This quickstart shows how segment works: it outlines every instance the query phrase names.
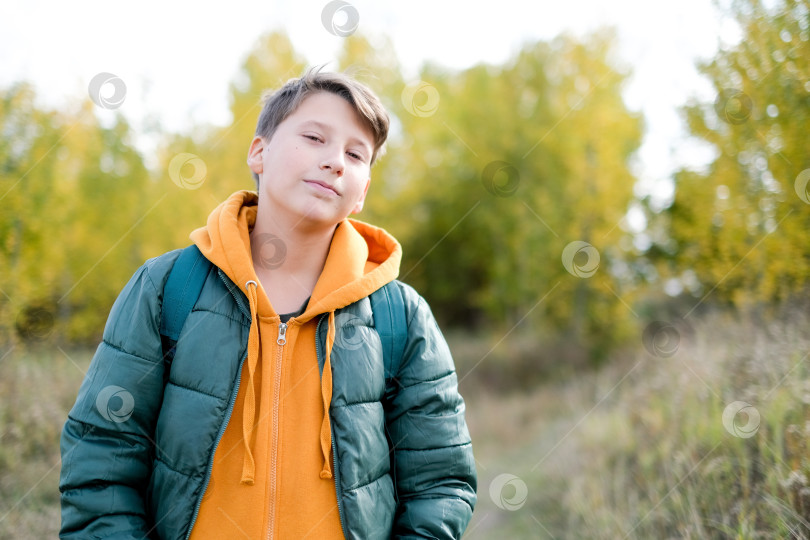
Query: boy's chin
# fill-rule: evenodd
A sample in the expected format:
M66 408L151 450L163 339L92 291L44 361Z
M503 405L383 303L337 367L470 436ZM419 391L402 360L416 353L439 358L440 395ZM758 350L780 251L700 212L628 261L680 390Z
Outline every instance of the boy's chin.
M284 221L291 221L293 225L318 226L329 227L337 224L345 219L337 209L323 204L318 200L301 200L280 202L269 197L265 198L260 198L258 212L273 216L285 216Z
M350 214L344 215L340 213L322 211L315 207L312 207L301 213L298 227L316 229L326 229L333 228L343 221Z

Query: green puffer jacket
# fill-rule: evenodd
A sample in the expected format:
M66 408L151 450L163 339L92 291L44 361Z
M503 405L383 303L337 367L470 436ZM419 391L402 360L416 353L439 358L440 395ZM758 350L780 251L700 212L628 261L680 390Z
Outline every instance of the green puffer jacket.
M62 538L188 538L209 479L214 452L230 417L247 348L250 319L247 297L218 269L209 273L197 304L184 325L170 370L164 364L159 330L163 288L179 250L147 261L130 280L114 304L100 344L65 425L61 441ZM368 297L337 312L336 321L350 321L364 341L353 351L337 348L332 351L333 395L330 409L336 490L341 521L346 538L460 538L470 519L475 504L476 476L473 454L451 355L426 303L409 287L398 282L404 296L409 335L398 374L391 380L385 380L380 338L373 328L373 316ZM317 358L323 370L326 323L318 322ZM340 355L351 355L352 362L340 362Z

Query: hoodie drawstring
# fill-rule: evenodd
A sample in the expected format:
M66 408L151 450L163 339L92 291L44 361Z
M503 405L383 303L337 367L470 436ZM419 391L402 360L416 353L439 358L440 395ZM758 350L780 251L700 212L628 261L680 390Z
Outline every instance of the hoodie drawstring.
M243 464L241 483L247 485L254 485L255 477L255 463L251 448L256 413L254 376L259 357L259 322L257 318L257 283L251 280L246 283L246 289L250 307L251 319L251 325L249 334L247 362L248 368L248 378L243 409L243 418L242 425L245 454ZM321 428L320 439L323 458L323 466L319 476L323 479L331 479L333 475L330 457L331 445L331 424L329 414L329 409L331 404L332 392L331 354L334 344L336 332L334 311L329 311L328 326L323 373L321 379L321 389L324 412Z
M321 428L320 438L322 453L324 460L322 471L320 473L320 478L325 479L332 479L332 465L330 460L331 440L331 425L329 415L329 411L332 395L332 386L331 353L335 339L336 330L335 327L335 316L334 311L330 311L328 318L328 328L326 342L325 360L321 380L321 386L324 410L324 415Z
M242 424L245 453L243 465L241 484L254 485L255 477L255 461L251 450L255 417L255 395L254 376L259 357L259 322L257 318L257 283L252 280L246 283L246 289L250 307L251 317L251 324L249 336L247 361L248 367L248 378L243 411L243 420ZM335 317L334 311L329 311L328 326L323 373L321 379L321 388L324 411L323 421L321 427L320 440L324 462L319 476L323 479L329 479L333 477L330 457L331 445L331 424L329 414L332 395L332 383L331 354L336 336Z
M245 395L242 426L245 451L241 482L242 484L253 485L255 476L255 464L251 449L251 445L255 418L255 402L254 375L259 357L259 322L257 316L257 283L250 279L245 286L249 302L251 317L251 324L249 333L247 361L248 365L248 383Z

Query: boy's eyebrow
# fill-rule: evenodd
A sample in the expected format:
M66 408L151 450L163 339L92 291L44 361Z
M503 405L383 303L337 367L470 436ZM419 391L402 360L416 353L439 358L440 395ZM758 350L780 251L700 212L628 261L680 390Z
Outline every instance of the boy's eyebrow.
M306 127L311 125L320 129L327 132L331 131L331 127L326 124L316 120L307 120L301 124L301 127ZM350 142L359 144L365 147L369 152L372 147L366 142L359 138L355 137L350 137Z

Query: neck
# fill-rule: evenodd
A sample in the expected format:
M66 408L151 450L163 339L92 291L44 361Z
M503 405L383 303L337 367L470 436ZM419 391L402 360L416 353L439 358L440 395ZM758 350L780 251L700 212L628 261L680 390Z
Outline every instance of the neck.
M262 202L268 203L260 198L259 209L253 229L250 233L252 257L255 271L267 293L272 304L279 313L294 311L291 307L297 309L304 300L311 295L325 264L335 230L335 226L314 228L303 222L293 223L282 214L275 213L268 205L262 206Z

